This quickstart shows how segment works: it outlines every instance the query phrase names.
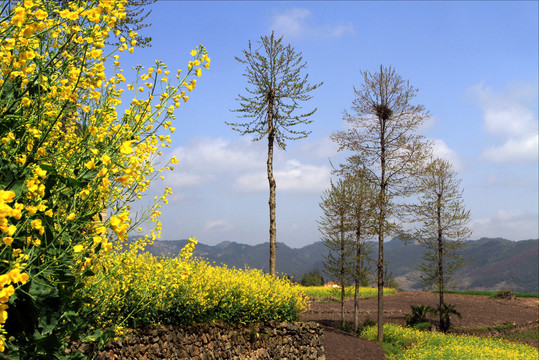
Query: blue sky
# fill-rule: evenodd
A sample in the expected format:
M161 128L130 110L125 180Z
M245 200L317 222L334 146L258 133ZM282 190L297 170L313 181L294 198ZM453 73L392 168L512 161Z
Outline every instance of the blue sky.
M437 155L452 161L462 181L466 206L471 210L473 239L498 236L514 240L538 238L538 11L538 3L533 1L519 2L324 2L224 2L159 1L152 6L151 26L142 33L153 37L152 48L136 49L133 55L121 58L124 69L139 64L150 66L155 59L162 60L173 70L186 65L190 50L202 43L212 59L211 68L205 71L189 101L176 112L176 127L170 152L181 161L164 182L175 192L163 209L163 239L182 239L193 235L203 243L213 245L225 240L257 245L268 240L268 188L265 168L267 141L253 142L233 131L224 122L235 122L236 97L246 86L242 65L235 60L247 46L274 31L303 55L311 82L324 82L304 109L318 108L308 128L312 133L308 138L288 143L287 151L276 151L274 169L277 182L277 239L292 247L300 247L320 240L316 222L321 214L318 203L331 178L329 159L337 163L343 158L329 139L331 133L343 128L342 112L350 108L353 98L353 88L361 85L360 70L376 71L380 64L393 67L419 91L416 101L430 110L431 118L420 132L434 142ZM158 193L160 184L150 192Z

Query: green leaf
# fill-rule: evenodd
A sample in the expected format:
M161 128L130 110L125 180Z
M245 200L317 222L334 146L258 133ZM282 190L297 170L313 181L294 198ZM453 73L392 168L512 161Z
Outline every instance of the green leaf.
M83 176L79 179L86 184L94 180L98 173L98 171L96 170L92 170L85 172Z

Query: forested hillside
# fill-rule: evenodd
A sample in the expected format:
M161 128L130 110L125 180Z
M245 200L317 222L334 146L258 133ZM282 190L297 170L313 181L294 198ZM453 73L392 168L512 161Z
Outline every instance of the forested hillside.
M496 291L505 288L518 292L539 293L539 278L537 269L539 268L539 240L512 241L499 238L483 238L479 240L467 241L463 251L466 256L472 256L472 261L454 274L454 281L458 290L487 290ZM194 253L196 257L204 257L209 261L241 268L246 266L268 271L268 244L249 245L226 241L214 246L199 243ZM394 277L402 290L423 290L419 272L415 269L423 254L423 247L414 243L406 245L399 240L395 239L385 243L384 249L388 263L388 274ZM279 243L277 249L277 272L290 275L299 280L306 273L316 269L323 269L323 260L329 250L320 242L297 249L289 247L285 244ZM147 248L154 255L177 255L188 240L178 240L170 241L162 240Z

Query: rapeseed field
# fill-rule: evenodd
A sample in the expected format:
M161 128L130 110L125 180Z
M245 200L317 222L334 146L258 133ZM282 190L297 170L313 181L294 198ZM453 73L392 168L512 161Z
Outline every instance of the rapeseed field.
M334 297L340 297L341 292L341 288L334 287L316 286L302 286L301 288L304 293L309 296L314 297L321 298L333 296ZM359 287L359 297L377 297L377 288L371 287ZM353 297L356 289L352 286L347 286L345 289L345 297ZM396 289L392 288L384 288L384 295L391 295L396 293Z
M394 324L384 324L384 343L393 345L404 349L393 354L389 358L393 360L428 360L432 359L445 360L474 360L478 359L493 360L505 359L534 360L539 358L538 350L530 346L511 342L505 340L466 335L454 335L421 331L416 329L404 327ZM369 341L377 341L377 328L373 326L364 329L361 336Z
M95 274L83 289L90 300L87 310L87 316L94 319L96 327L106 327L120 330L125 327L135 327L153 323L184 325L216 321L242 324L269 320L286 321L297 321L301 312L306 308L306 297L299 286L293 284L287 279L272 276L256 269L238 269L212 265L201 259L191 257L196 240L192 239L180 255L174 258L156 257L147 253L139 253L134 249L124 252L109 253L95 268Z

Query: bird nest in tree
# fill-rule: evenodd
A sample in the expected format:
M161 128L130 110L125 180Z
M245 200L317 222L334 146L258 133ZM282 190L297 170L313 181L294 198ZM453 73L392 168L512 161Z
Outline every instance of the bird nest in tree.
M377 117L383 120L387 120L392 116L393 112L390 108L383 104L380 104L375 106L375 112Z

